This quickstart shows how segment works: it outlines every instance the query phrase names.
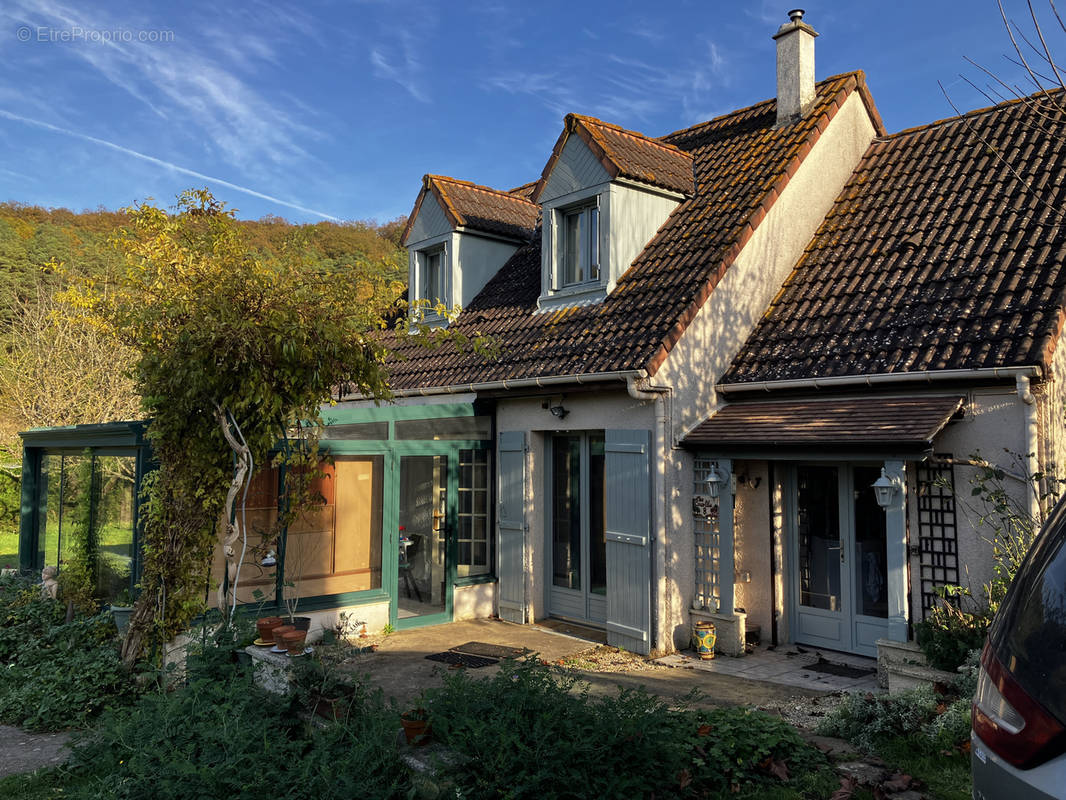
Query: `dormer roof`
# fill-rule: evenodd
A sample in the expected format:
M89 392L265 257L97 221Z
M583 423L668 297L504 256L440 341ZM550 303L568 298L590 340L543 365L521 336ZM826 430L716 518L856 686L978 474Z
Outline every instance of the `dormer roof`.
M538 206L530 201L527 195L530 183L507 192L445 176L427 174L423 178L423 185L404 231L401 241L405 243L425 198L428 193L436 199L453 228L462 227L522 241L529 241L536 227L539 211Z
M598 160L611 179L626 178L688 196L692 196L694 189L693 162L692 155L669 143L587 116L570 113L566 116L563 130L544 169L531 194L531 199L538 200L571 135L580 138Z

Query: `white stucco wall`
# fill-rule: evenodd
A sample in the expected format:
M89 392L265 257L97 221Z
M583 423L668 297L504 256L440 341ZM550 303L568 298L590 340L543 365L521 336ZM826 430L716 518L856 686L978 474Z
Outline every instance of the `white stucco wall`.
M456 249L456 256L452 261L452 304L466 307L494 275L499 271L518 248L517 244L481 236L468 230L455 235Z
M479 619L491 617L495 613L496 583L482 583L468 586L455 587L453 594L453 620Z
M719 402L714 387L790 273L876 132L859 94L850 95L765 217L651 382L671 388L670 438L674 442L713 413ZM693 594L692 455L675 448L669 454L665 472L670 508L667 516L665 564L660 565L668 580L659 599L661 616L679 648L686 645L689 627L688 612ZM753 581L739 592L737 602L748 610L752 624L762 625L764 638L769 637L769 584L755 579L768 571L770 545L768 540L749 555L746 548L743 554ZM767 521L769 505L764 482L752 504Z

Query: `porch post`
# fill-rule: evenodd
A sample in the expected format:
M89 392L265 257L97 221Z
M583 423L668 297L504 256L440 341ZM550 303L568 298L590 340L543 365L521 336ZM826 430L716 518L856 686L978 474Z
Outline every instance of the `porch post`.
M719 572L718 576L719 586L719 604L718 613L724 615L733 615L735 610L734 590L735 586L734 507L732 459L718 459L717 467L721 482L719 486Z
M897 479L900 490L893 496L891 504L885 508L886 524L888 627L887 638L893 641L908 642L907 570L906 515L907 481L904 462L900 460L885 460L884 467L886 477Z

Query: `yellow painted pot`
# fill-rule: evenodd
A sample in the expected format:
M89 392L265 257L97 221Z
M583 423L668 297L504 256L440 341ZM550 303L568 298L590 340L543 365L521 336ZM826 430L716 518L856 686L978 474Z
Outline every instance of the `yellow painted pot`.
M716 640L715 626L713 622L707 621L699 621L693 626L692 633L692 641L693 649L699 653L701 659L708 660L714 658L714 651Z

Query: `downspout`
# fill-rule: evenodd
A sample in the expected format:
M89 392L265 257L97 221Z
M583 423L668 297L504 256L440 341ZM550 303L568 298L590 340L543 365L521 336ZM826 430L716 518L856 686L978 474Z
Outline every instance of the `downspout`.
M1018 374L1016 378L1016 387L1018 396L1024 405L1025 429L1025 448L1027 509L1030 516L1038 525L1041 520L1041 511L1039 494L1040 488L1038 482L1033 477L1038 471L1038 431L1036 397L1031 392L1030 380L1028 376Z
M637 387L637 377L631 377L626 380L627 392L633 398L642 402L653 401L656 405L656 423L653 430L652 453L657 455L656 475L659 503L652 503L656 509L653 531L655 535L650 571L650 589L657 589L649 599L651 615L650 649L663 645L660 641L660 625L658 579L660 573L659 564L665 565L666 544L669 538L668 528L669 512L666 485L666 450L670 445L669 415L667 411L667 398L673 388L669 386L655 386Z

